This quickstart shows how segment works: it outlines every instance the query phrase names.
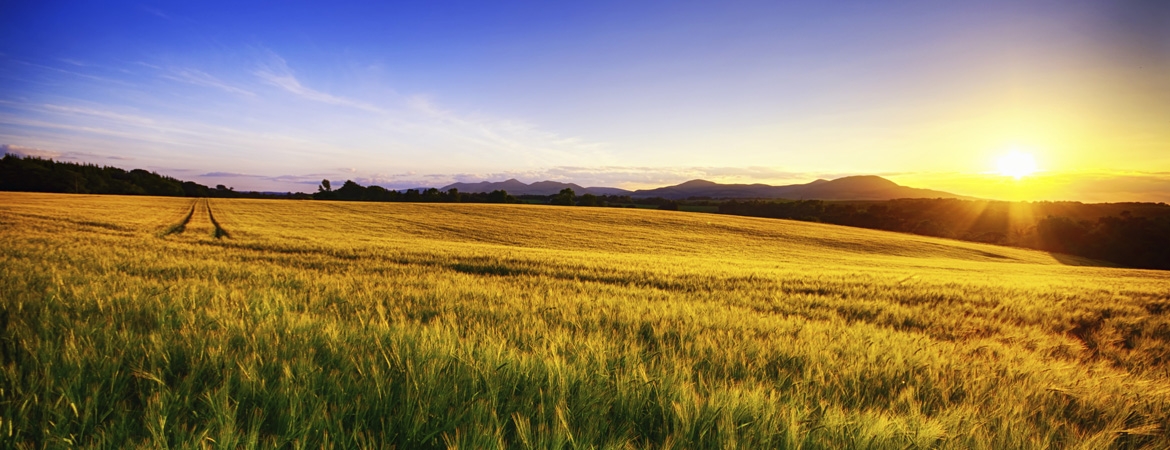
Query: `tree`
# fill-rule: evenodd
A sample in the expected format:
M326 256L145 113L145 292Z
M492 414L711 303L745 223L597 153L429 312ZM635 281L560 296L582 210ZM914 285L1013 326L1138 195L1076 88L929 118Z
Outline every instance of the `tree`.
M586 193L581 196L578 202L578 206L599 206L599 202L597 196L590 193Z
M390 191L381 186L376 185L367 186L364 199L370 201L376 201L383 202L391 200Z
M1091 226L1087 221L1077 221L1067 217L1050 215L1036 223L1036 233L1040 249L1043 250L1064 253L1076 253L1084 247L1084 239L1090 230Z
M356 183L351 180L347 180L335 193L337 199L344 200L363 200L367 189Z
M334 199L336 196L331 187L330 181L324 178L318 188L318 192L314 193L313 196L314 199L323 200Z
M487 201L490 203L511 203L516 200L511 196L504 190L495 190L490 193L489 192Z
M550 200L550 204L556 205L571 206L575 205L575 195L574 191L570 188L564 188L556 195Z
M911 232L915 234L940 237L949 237L950 233L944 225L934 220L923 220L916 224L914 228Z

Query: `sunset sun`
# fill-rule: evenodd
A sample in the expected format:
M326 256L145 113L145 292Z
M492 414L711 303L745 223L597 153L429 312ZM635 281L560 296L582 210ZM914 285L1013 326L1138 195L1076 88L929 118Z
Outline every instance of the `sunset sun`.
M997 165L998 173L1003 176L1009 176L1017 179L1034 174L1037 170L1037 165L1035 160L1031 154L1014 151L1000 157L997 161Z

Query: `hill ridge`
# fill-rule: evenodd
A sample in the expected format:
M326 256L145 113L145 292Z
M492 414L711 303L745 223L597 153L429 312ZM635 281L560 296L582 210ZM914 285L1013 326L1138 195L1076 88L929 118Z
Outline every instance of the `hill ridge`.
M513 178L502 182L483 181L476 183L459 182L444 186L442 190L457 189L462 192L489 192L495 190L504 190L513 195L554 195L566 188L573 189L576 194L613 195L626 195L643 198L658 197L675 200L680 200L693 197L729 199L853 200L888 200L902 198L944 198L971 199L975 198L942 191L903 186L878 175L858 175L843 177L831 180L819 179L808 183L776 186L761 183L743 184L724 184L702 179L693 179L675 185L631 191L619 188L603 187L583 187L576 183L545 180L527 184Z

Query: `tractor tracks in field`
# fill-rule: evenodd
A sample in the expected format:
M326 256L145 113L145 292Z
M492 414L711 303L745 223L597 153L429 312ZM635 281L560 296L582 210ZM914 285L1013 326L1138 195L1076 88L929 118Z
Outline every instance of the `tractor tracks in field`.
M210 206L209 200L204 199L208 216L208 218L212 224L214 228L213 235L217 239L225 237L229 238L231 237L227 230L223 228L220 224L215 218Z
M193 201L188 212L182 220L166 229L161 235L163 237L171 235L177 235L184 234L192 224L193 219L198 222L202 221L204 214L211 227L211 234L214 238L218 239L226 237L231 238L230 234L215 218L211 208L209 199L204 198Z
M166 229L162 234L163 237L170 235L183 233L194 215L199 199L193 201L188 212L182 220Z

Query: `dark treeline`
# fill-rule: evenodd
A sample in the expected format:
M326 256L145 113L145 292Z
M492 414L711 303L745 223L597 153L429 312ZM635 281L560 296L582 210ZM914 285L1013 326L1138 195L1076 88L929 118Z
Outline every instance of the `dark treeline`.
M438 188L420 189L409 189L404 191L390 190L375 185L367 187L362 186L350 180L345 181L341 187L334 191L329 180L323 180L311 198L322 200L363 201L382 202L425 202L448 203L519 203L517 199L502 190L498 190L488 193L461 193L455 188L440 192Z
M325 200L392 202L478 203L520 203L571 206L583 206L634 207L638 205L660 207L660 209L677 209L678 203L661 198L633 198L626 196L584 194L579 196L571 189L567 188L554 195L526 195L513 196L502 190L472 193L461 192L454 188L443 191L436 188L421 189L391 190L376 185L364 186L350 180L345 181L341 187L334 189L330 180L325 179L318 187L318 191L311 196L315 199Z
M34 157L20 157L7 153L0 161L0 191L12 191L91 194L139 195L190 197L251 198L309 198L304 194L274 194L251 192L237 192L233 189L222 185L213 188L189 181L183 181L141 169L126 170L115 167L62 162Z
M578 196L571 188L564 188L558 194L550 195L520 195L519 199L527 203L534 203L567 206L612 207L635 207L639 206L654 207L661 209L678 209L678 202L659 197L647 198L640 197L634 198L628 195L597 195L588 193Z
M902 199L880 202L768 201L727 201L719 204L719 212L726 214L811 221L1030 248L1087 257L1138 268L1170 269L1170 206L1165 204L1133 203L1087 205L1075 202L1010 202L945 199Z

